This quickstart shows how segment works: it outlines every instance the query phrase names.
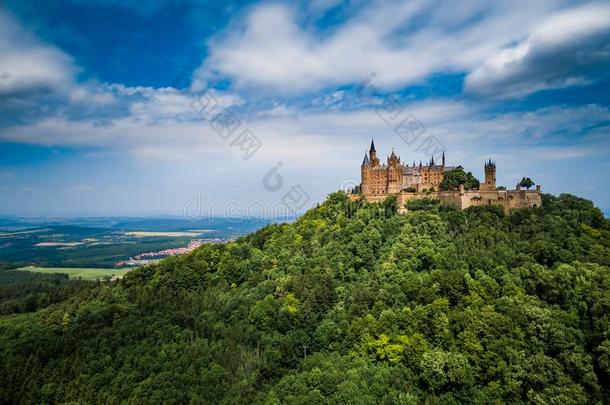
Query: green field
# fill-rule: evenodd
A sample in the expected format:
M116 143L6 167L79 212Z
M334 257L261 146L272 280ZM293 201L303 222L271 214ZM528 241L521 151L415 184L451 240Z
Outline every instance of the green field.
M80 278L86 280L90 280L101 279L105 277L122 277L127 272L132 269L99 268L73 268L59 267L55 268L49 267L42 267L28 266L17 269L21 271L27 271L41 273L61 273L68 274L70 278Z

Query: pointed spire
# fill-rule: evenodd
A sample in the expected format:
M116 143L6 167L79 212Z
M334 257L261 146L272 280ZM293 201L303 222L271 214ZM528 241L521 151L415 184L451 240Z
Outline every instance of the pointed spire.
M442 166L445 166L445 154L443 150L442 157Z
M370 151L372 152L376 152L376 151L373 139L371 141Z
M432 155L430 162L430 166L435 166L434 158Z
M369 160L368 155L365 150L365 152L364 157L362 165L366 165L369 164Z

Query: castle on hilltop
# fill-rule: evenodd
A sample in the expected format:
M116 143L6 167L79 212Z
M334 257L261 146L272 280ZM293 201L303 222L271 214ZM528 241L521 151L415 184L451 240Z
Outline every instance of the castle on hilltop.
M443 204L453 205L463 210L471 206L492 205L500 205L506 209L517 208L537 207L541 205L541 192L539 184L535 190L524 189L518 184L514 191L496 187L496 164L490 160L484 164L485 180L475 189L465 189L462 183L456 189L452 189L443 183L447 174L462 167L450 166L446 165L446 159L443 151L440 164L436 163L433 158L425 165L420 161L417 166L414 160L413 165L403 164L394 151L387 158L386 163L382 164L377 156L374 141L371 141L370 150L365 154L361 167L361 184L349 194L351 199L363 199L370 202L377 202L382 201L391 196L396 196L401 211L407 211L406 204L409 200L427 198L439 200Z

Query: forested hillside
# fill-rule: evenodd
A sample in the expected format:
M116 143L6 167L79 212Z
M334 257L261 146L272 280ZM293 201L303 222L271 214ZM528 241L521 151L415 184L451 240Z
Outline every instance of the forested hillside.
M500 208L488 207L458 211L445 206L419 203L410 214L396 214L395 201L368 205L348 202L345 194L337 193L292 224L272 225L233 243L204 246L189 254L130 272L121 280L78 288L59 302L50 299L32 306L32 312L3 315L0 319L0 400L4 403L80 402L95 403L355 404L398 404L471 402L576 404L607 401L610 392L610 226L599 210L587 201L569 195L545 196L543 208L520 210L506 216Z

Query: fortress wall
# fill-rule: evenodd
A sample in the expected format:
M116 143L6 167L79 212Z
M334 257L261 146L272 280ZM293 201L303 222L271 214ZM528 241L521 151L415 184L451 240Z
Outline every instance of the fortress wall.
M509 208L517 208L538 207L542 205L542 200L540 191L528 190L515 190L513 191L507 191L507 198L509 202Z
M463 192L457 191L450 191L426 193L418 192L403 192L396 194L398 206L402 208L408 201L418 199L426 199L424 198L439 200L442 204L451 205L459 209L465 209L471 206L494 205L504 205L508 206L508 201L504 193L496 191L488 191L468 190ZM366 201L371 202L380 202L386 199L388 195L380 196L377 195L373 196L366 196Z
M393 194L371 195L364 194L364 199L368 202L374 203L383 201L390 196L396 196L400 212L406 212L405 204L410 200L421 199L425 198L439 200L441 204L451 205L461 210L474 206L484 206L499 205L505 207L506 210L541 206L542 202L540 191L534 190L513 190L509 191L503 190L459 190L461 191L425 192L401 192ZM349 197L352 199L357 199L362 197L357 195Z

